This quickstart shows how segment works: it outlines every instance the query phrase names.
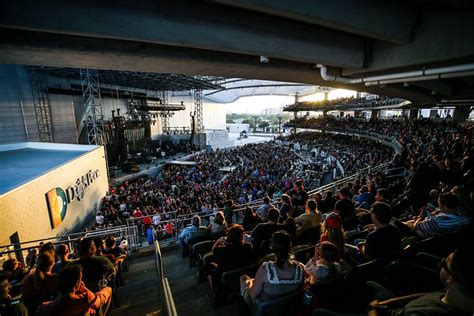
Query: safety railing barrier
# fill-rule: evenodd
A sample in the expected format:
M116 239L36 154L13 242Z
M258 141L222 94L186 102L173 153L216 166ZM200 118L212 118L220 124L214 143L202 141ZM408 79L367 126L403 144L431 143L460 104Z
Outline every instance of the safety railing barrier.
M357 179L363 178L370 174L374 174L382 172L388 177L397 177L406 176L406 168L390 168L390 162L387 162L374 167L366 167L355 174L341 179L307 192L311 196L317 193L321 193L328 191L328 190L335 194L339 188L346 186L349 182L353 182ZM163 226L171 222L173 225L173 234L167 237L171 237L177 240L180 232L188 225L190 225L192 218L196 215L200 216L205 226L210 222L210 217L215 215L213 211L210 210L206 212L198 212L186 214L178 214L176 211L167 213L170 219L160 221L160 225ZM237 223L241 223L240 221L243 217L244 210L248 207L255 208L262 205L263 201L259 200L252 204L245 204L245 208L240 206L232 211L236 213ZM145 217L150 217L151 219L153 215L137 218L131 218L126 222L128 224L140 227ZM275 199L270 202L278 206L279 200ZM165 214L159 214L163 218Z
M402 146L395 137L385 135L381 134L371 131L365 131L347 128L343 128L329 127L325 126L324 128L298 128L297 131L308 131L323 132L321 131L332 133L342 134L346 135L357 136L367 138L381 142L388 146L392 147L397 152L401 152Z
M124 225L115 227L100 229L92 231L82 232L64 235L32 240L13 244L0 246L1 251L0 254L0 259L7 257L9 258L14 255L18 261L19 261L25 266L24 258L26 258L30 250L40 247L39 243L46 243L51 242L55 245L63 243L68 244L70 250L74 253L76 246L76 242L84 238L89 238L100 237L104 239L110 236L114 236L118 239L123 239L127 241L129 250L133 250L142 245L139 242L138 230L137 226L132 226L128 227Z
M164 277L163 260L160 245L158 240L154 240L155 254L155 266L157 274L159 290L162 314L168 316L178 316L176 309L172 293L169 284L168 279Z
M178 315L174 301L174 299L170 288L169 283L167 278L163 278L162 282L163 292L163 299L165 303L163 309L164 315L169 316L176 316Z

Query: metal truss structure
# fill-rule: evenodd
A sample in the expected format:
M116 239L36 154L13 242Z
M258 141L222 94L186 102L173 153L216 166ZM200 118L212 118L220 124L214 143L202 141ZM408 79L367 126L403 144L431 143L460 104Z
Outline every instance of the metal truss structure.
M85 108L84 121L87 133L87 139L89 144L100 145L105 145L104 130L104 120L101 102L101 97L98 74L98 70L84 69L80 69L81 84L83 96L84 108Z
M164 110L160 113L162 128L162 133L169 133L170 131L170 118L174 113L169 110ZM161 101L162 105L166 107L169 104L168 91L161 91Z
M104 84L154 91L187 91L195 89L209 90L224 89L218 84L223 81L222 77L187 76L188 75L172 74L149 73L139 72L122 71L110 70L101 70L98 76L101 83ZM72 68L56 68L50 67L47 72L53 76L72 79L78 79L78 69Z
M201 134L204 130L203 117L203 112L202 95L202 91L201 89L198 89L194 90L194 101L195 109L197 116L197 132Z
M47 74L44 68L40 67L31 67L29 74L32 94L33 104L37 126L39 139L42 142L54 142L54 132L48 91Z

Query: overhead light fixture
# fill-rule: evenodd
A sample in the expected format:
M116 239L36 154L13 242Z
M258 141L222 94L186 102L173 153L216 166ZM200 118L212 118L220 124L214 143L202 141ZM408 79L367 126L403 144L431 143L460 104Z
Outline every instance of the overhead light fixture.
M260 63L265 64L263 63L267 63L269 62L269 58L266 56L260 56Z

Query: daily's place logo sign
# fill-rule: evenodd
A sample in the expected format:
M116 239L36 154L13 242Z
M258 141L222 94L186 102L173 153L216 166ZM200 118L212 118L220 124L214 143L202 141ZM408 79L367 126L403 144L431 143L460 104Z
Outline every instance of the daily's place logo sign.
M66 215L68 203L69 204L74 201L80 201L84 198L87 187L91 185L99 176L99 171L98 169L94 171L90 170L84 175L77 179L74 185L68 187L64 190L58 187L52 189L45 194L52 228L55 228L62 222Z

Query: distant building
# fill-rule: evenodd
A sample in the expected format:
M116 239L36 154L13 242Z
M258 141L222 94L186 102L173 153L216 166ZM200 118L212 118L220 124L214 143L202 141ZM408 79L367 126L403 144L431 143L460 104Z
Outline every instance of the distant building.
M243 131L250 132L250 124L234 123L232 124L226 124L226 128L229 133L240 133Z

